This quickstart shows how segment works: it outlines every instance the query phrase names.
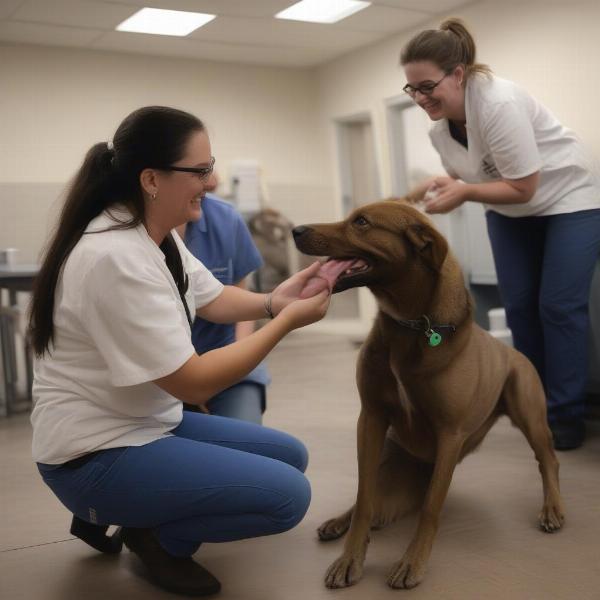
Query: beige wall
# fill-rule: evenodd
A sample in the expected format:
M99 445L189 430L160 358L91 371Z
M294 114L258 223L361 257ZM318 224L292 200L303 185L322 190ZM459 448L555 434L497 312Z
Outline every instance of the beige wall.
M0 45L0 247L13 246L21 248L21 260L34 260L42 244L40 230L46 230L54 199L45 197L44 188L51 195L70 178L93 143L110 139L118 123L131 111L143 105L165 104L193 112L207 123L220 174L226 175L228 162L237 159L256 159L262 164L268 201L296 223L331 218L332 176L317 120L317 88L314 70L246 66L213 62L152 58L123 54L32 46Z
M258 159L263 166L268 201L296 222L332 219L341 213L333 120L368 111L372 115L375 151L383 196L391 193L389 142L386 127L386 100L398 95L405 80L398 64L398 52L414 31L355 51L316 70L242 66L233 64L172 59L147 58L134 55L42 47L0 45L0 247L14 245L23 249L22 258L34 259L41 245L39 231L46 229L51 200L38 193L45 183L51 194L72 175L87 148L96 141L109 139L119 121L132 109L152 103L173 105L193 112L207 121L220 171L226 174L228 162L237 159ZM576 130L596 155L600 157L600 113L597 109L599 48L596 29L600 19L600 3L593 1L564 3L552 0L493 0L473 4L455 13L466 20L476 37L481 61L489 63L498 75L518 81L554 111L564 124ZM7 208L12 201L14 184L36 184L23 192L19 205Z
M600 2L595 1L515 0L495 0L475 3L452 14L465 20L476 38L479 60L489 64L497 75L518 82L549 107L565 125L575 130L596 156L600 158L600 112L598 108L600 46L598 42L598 24L600 20ZM417 30L394 36L372 46L358 50L318 69L320 123L328 133L329 152L333 158L336 154L335 137L331 123L335 119L366 111L370 112L373 118L375 141L383 194L391 194L392 183L385 109L386 100L399 95L405 80L398 63L400 49ZM436 28L442 19L437 19L417 29ZM334 177L335 197L339 197L339 181ZM334 174L338 170L334 162Z

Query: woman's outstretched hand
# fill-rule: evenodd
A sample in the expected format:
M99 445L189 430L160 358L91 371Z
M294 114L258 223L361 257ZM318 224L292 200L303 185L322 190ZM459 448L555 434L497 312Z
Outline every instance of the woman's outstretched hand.
M281 317L287 319L289 324L290 329L296 329L318 321L324 317L328 309L331 297L328 287L315 295L305 299L298 299L293 301L283 308L280 313Z
M316 295L325 289L329 292L329 287L326 281L321 279L322 285L315 286L315 277L321 266L320 261L316 261L308 267L294 274L275 288L271 294L271 302L272 312L276 315L288 305L297 300L308 297L306 291L309 291L311 297ZM306 290L307 285L311 280L311 286Z
M296 273L276 287L271 296L271 307L274 315L281 315L289 321L290 328L295 329L317 321L324 317L329 307L331 295L328 281L316 276L322 265L318 260L308 267Z
M467 187L465 184L450 177L437 177L426 193L424 199L424 206L427 213L432 214L447 213L462 205L467 199L466 195Z

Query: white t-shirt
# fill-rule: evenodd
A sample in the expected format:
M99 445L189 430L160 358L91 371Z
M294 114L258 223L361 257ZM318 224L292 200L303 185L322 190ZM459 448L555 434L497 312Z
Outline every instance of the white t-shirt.
M465 95L466 123L468 142L468 149L451 137L447 118L437 121L430 130L430 137L449 175L469 183L479 183L502 179L519 179L540 171L540 182L534 197L525 204L485 205L486 208L511 217L558 214L600 208L600 179L597 168L573 132L561 125L554 115L534 98L514 83L500 78L475 75L467 80Z
M118 447L143 445L165 436L181 422L183 404L151 381L176 371L194 354L189 323L174 280L166 265L163 253L150 237L142 224L134 228L91 233L115 225L115 220L106 212L90 222L86 232L67 258L57 283L54 313L54 346L35 363L33 393L35 403L31 418L33 426L33 456L36 462L59 464L96 450ZM178 236L174 234L189 281L186 299L192 319L196 309L209 303L221 293L223 286L185 247ZM131 217L125 210L112 208L110 213L123 222Z

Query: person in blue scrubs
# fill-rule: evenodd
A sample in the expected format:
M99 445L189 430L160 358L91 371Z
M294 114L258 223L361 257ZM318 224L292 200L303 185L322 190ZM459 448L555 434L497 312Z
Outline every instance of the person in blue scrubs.
M197 222L190 222L179 231L188 249L197 258L225 285L234 285L245 288L247 277L263 265L262 258L243 219L233 206L211 194L206 194L201 203L202 217ZM266 405L266 387L271 381L265 364L261 363L240 382L218 394L208 402L207 407L211 414L240 419L260 424ZM253 332L254 322L246 322L227 324L215 324L196 317L192 329L192 342L198 354L225 346Z

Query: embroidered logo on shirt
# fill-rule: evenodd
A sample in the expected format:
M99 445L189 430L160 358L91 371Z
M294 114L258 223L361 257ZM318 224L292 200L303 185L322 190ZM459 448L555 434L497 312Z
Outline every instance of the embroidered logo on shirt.
M494 163L489 159L482 159L481 167L483 172L492 177L501 178L501 176Z

